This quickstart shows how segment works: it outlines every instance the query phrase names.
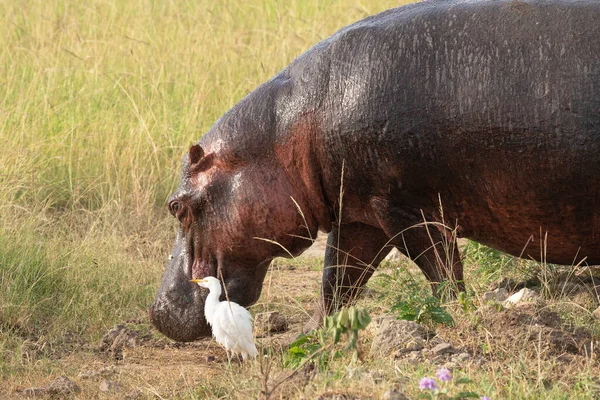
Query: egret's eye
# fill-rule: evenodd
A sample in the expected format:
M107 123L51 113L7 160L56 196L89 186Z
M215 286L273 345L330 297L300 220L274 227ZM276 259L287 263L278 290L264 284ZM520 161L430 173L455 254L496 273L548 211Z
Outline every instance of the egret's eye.
M174 256L173 255L169 255L168 258L169 261L173 260Z
M173 200L168 204L168 208L171 214L175 217L177 217L177 215L179 212L181 208L181 205L179 201L177 200Z

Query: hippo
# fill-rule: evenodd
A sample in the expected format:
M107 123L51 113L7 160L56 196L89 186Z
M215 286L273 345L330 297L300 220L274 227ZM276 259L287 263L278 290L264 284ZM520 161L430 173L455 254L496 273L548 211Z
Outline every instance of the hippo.
M318 231L328 234L321 293L315 320L353 301L392 247L413 260L431 283L454 282L456 290L463 289L463 268L455 239L465 237L512 255L559 264L600 263L600 9L599 2L581 0L424 1L386 11L347 26L307 51L225 113L183 157L180 185L168 201L168 210L180 221L173 252L151 310L151 321L163 334L177 341L192 341L211 334L202 312L205 294L189 279L210 276L220 277L230 300L247 307L258 301L269 264L276 257L296 257L310 246Z

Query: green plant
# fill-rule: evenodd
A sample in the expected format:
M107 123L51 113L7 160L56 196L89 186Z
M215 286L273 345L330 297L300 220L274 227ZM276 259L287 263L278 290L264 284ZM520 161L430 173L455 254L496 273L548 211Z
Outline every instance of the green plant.
M367 327L371 320L370 316L367 310L354 306L343 308L343 309L331 316L326 317L322 328L307 334L300 335L297 340L291 344L287 355L287 359L284 363L285 367L297 368L312 359L317 359L317 365L320 369L324 369L328 364L330 360L337 358L341 352L333 348L341 342L342 338L348 338L344 351L353 350L352 362L356 361L359 355L358 342L358 333ZM330 350L335 350L330 353Z
M425 297L412 297L407 300L398 300L391 310L397 313L399 319L414 321L421 323L429 323L440 324L450 326L454 325L454 319L445 309L440 303L439 299L433 296L429 296Z

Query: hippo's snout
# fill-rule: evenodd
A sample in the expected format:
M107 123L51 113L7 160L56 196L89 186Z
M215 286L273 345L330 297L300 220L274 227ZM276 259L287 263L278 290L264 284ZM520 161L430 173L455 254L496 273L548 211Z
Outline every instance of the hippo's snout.
M151 322L161 333L174 340L184 342L193 341L211 335L211 330L204 317L205 294L197 285L190 282L190 268L192 256L189 252L185 237L180 232L176 239L173 255L170 259L154 302L151 306L149 314Z
M202 300L200 304L188 304L186 308L179 304L170 302L159 298L151 305L149 314L151 322L164 335L176 341L184 342L188 342L200 339L211 335L210 327L205 320L203 315L204 303Z

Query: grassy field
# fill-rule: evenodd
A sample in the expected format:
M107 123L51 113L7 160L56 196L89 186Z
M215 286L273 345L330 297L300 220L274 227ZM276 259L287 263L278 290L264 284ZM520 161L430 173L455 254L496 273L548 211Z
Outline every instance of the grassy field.
M131 389L140 390L139 398L256 398L265 379L264 361L226 368L221 350L209 341L179 347L152 330L145 317L161 277L177 226L164 207L167 198L178 182L181 156L222 113L312 45L353 21L406 2L383 0L360 1L284 0L212 1L93 0L88 2L20 0L0 2L0 99L0 398L10 397L23 388L43 385L64 374L82 385L78 398L121 398ZM470 389L493 398L589 398L600 396L600 372L596 352L569 354L565 361L541 336L532 341L509 330L492 331L497 317L481 297L489 285L506 277L528 278L541 269L531 263L517 261L471 243L467 245L468 300L444 304L457 322L455 327L430 326L454 344L471 350L472 360L454 368L455 375L473 379ZM412 398L419 396L418 379L432 375L439 365L433 360L420 363L367 357L350 368L350 356L331 349L331 363L311 374L297 374L281 385L283 398L378 398L393 385ZM292 322L301 322L317 295L320 259L303 259L290 262L276 261L268 278L271 285L253 312L273 307L281 310ZM558 313L565 322L565 333L584 327L598 343L599 325L589 314L598 306L598 294L589 290L577 299L552 285L558 269L542 265L544 303L530 313L532 317L547 309ZM401 270L389 263L370 285L370 294L360 304L374 315L389 312L399 296L417 303L426 296L426 283L404 260ZM130 349L125 361L104 357L95 345L114 324L126 322L147 336L146 345ZM82 370L114 366L124 388L121 393L99 392L97 381L77 377ZM272 350L271 383L294 370L286 364L287 349ZM302 292L288 286L300 278L310 283ZM205 354L216 354L218 365L207 363ZM367 347L372 337L364 333L361 346ZM300 385L297 376L310 376ZM382 378L371 379L375 370Z

